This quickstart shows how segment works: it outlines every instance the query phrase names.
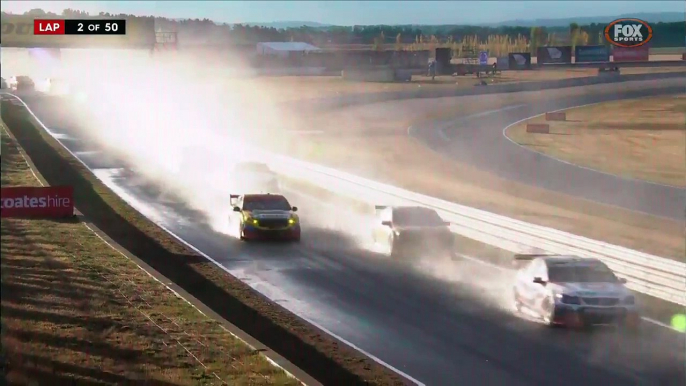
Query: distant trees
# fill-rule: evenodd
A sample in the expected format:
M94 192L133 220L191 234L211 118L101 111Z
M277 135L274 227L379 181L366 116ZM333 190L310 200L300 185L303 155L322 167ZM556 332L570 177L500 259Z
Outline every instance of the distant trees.
M532 56L536 55L538 47L544 46L548 39L548 33L544 27L532 27L530 33L530 43L529 48Z
M379 35L374 38L373 42L373 46L372 48L376 51L384 51L385 46L384 45L386 39L383 30L379 33Z

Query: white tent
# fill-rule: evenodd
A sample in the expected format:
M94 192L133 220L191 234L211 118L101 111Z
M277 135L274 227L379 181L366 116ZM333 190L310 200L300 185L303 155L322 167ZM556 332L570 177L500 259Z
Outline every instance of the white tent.
M315 46L302 42L262 42L257 44L257 55L276 55L282 57L288 57L290 53L295 53L314 52L321 51L321 49Z

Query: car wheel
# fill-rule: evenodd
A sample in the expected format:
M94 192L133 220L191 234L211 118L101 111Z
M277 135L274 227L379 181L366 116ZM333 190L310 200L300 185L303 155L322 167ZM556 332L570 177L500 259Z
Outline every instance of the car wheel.
M555 315L554 316L555 311L554 302L550 298L546 298L543 302L541 306L541 317L545 325L551 327L555 327L557 324L553 323Z
M395 243L393 238L391 237L388 242L388 253L391 258L396 259L399 257L399 252L395 246Z
M246 239L241 225L239 222L238 227L238 231L239 239L242 241L246 241Z
M519 296L516 290L517 289L513 289L513 294L514 292L513 299L513 304L515 312L520 313L522 312L523 306L522 302L519 300Z

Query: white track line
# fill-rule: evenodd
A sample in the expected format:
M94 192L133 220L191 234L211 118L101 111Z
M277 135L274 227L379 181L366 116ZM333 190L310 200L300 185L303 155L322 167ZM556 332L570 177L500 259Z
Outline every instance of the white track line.
M543 116L547 113L558 112L596 105L604 103L620 101L621 100L610 100L608 101L598 102L563 108L531 116L517 121L506 126L502 131L503 136L512 143L526 150L569 165L579 168L630 181L650 184L660 186L674 188L685 189L678 186L660 183L651 181L635 179L635 178L621 176L596 169L580 165L554 157L540 151L527 147L516 142L509 137L508 137L506 133L509 128L513 126L528 120ZM651 95L650 97L623 99L624 100L651 98Z
M489 115L519 108L526 106L528 104L518 104L516 105L511 105L500 108L499 109L489 110L474 114L462 117L459 117L448 122L441 124L438 130L439 135L443 140L447 141L451 141L451 138L444 132L448 127L456 125L458 122L470 120L475 118L482 117ZM408 133L410 132L410 128L408 128Z
M301 318L324 332L349 346L367 356L376 362L419 386L426 386L425 384L415 379L407 374L385 362L348 341L330 331L317 323L312 321L307 318L297 315ZM229 270L218 262L178 236L170 230L160 224L155 224L182 243L200 255L207 259L230 275L233 276ZM49 134L67 151L85 167L92 172L92 170L57 138L55 138L53 134L32 111L25 102L15 95L11 94L6 94L17 98L32 116L41 126ZM286 370L277 365L281 369L288 374Z
M502 130L503 136L516 145L525 149L545 156L552 159L574 166L589 170L598 172L616 177L623 178L612 174L581 166L549 156L543 153L528 148L515 142L506 135L506 131L510 127L527 120L545 115L547 113L542 113L522 119L510 124ZM667 324L647 317L642 317L642 319L648 322L681 334L686 334L686 332L682 332ZM474 257L463 255L461 256L466 259L501 270L507 271L508 269ZM515 105L511 106L508 106L503 109L488 111L461 119L466 119L470 117L482 116L492 113L521 107L526 105ZM598 102L554 110L548 112L558 112L573 109L605 103L606 102ZM409 126L407 130L408 136L412 136L413 126ZM656 183L652 184L670 187L675 187L673 186ZM625 178L624 179L635 181L644 182L644 181ZM442 138L446 135L441 130ZM459 120L460 119L451 121L451 123Z

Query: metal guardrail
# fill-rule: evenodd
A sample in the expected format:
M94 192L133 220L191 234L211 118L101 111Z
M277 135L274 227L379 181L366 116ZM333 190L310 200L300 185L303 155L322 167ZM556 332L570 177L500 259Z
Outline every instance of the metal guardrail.
M441 216L452 223L451 230L461 235L515 253L530 253L534 251L563 254L571 254L583 257L596 257L601 259L620 276L629 279L628 287L639 292L674 303L686 306L686 263L641 252L518 220L394 187L330 168L283 156L254 149L253 153L263 154L263 158L276 172L298 178L306 177L309 181L330 190L345 194L373 205L381 203L392 205L412 203L436 209Z
M515 253L530 253L534 251L549 253L577 255L581 257L596 257L602 260L621 277L628 279L628 287L636 291L677 304L686 305L686 263L641 252L546 227L533 224L412 192L352 175L344 172L279 155L267 153L265 159L276 172L298 178L306 178L311 182L326 188L374 204L417 204L436 209L443 218L452 223L451 229L458 234Z

